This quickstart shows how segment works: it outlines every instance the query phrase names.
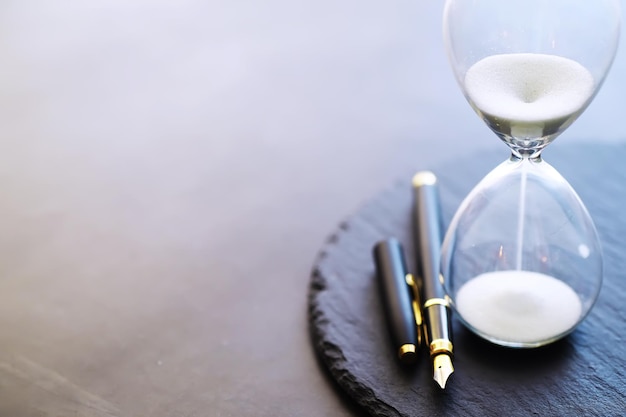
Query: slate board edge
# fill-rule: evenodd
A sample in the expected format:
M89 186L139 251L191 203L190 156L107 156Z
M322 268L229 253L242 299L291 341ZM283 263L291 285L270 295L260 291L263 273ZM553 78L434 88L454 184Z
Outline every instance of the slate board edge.
M399 179L397 181L360 206L345 220L339 224L335 232L328 237L319 252L313 264L309 289L308 301L309 331L316 354L336 384L348 395L350 400L368 414L383 417L405 417L398 409L377 397L372 389L362 382L347 369L347 361L341 347L328 338L326 330L329 320L317 302L318 295L328 289L328 281L321 268L328 253L340 243L344 234L348 233L351 229L348 225L355 214L360 212L376 202L381 196L388 193L393 194L398 188L407 187L407 181Z

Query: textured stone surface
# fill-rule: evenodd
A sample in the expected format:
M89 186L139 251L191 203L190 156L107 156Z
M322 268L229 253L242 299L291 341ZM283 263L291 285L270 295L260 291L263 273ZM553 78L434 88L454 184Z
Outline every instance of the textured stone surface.
M626 411L626 349L622 341L626 331L626 244L623 239L626 234L626 145L561 144L557 142L545 151L544 156L574 187L594 218L603 245L605 269L603 288L598 302L586 320L568 337L544 348L524 350L502 348L482 341L454 321L456 371L443 392L433 382L426 354L413 369L402 369L394 359L394 350L387 335L375 282L375 272L371 251L375 241L393 235L405 244L410 269L414 264L410 228L411 193L408 172L407 179L382 192L339 226L322 249L312 271L309 303L310 325L313 342L323 364L344 391L369 414L379 416L454 415L492 415L525 416L579 415L594 416L623 415ZM445 222L449 221L461 200L484 175L507 155L503 152L478 156L437 166L417 168L431 169L438 175Z

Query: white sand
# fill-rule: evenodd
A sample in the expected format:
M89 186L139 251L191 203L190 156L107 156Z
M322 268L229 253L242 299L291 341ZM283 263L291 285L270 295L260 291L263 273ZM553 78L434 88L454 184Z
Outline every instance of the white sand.
M582 313L581 301L573 289L563 282L550 276L535 272L510 270L482 274L464 284L459 290L455 298L456 309L466 322L480 332L499 340L514 343L537 343L559 336L572 329L580 320Z
M594 92L594 79L590 72L580 64L570 59L553 55L526 53L490 55L471 66L465 75L464 84L469 100L486 116L499 119L493 123L514 125L535 124L554 129L582 109Z

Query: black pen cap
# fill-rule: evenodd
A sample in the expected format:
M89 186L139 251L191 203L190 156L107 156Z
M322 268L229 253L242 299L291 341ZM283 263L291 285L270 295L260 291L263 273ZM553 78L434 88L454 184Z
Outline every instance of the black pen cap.
M388 328L399 357L402 362L409 363L415 361L421 342L421 314L419 310L419 303L415 301L416 291L412 290L415 283L412 276L408 274L402 245L397 239L389 238L378 242L374 247L374 256L382 303Z

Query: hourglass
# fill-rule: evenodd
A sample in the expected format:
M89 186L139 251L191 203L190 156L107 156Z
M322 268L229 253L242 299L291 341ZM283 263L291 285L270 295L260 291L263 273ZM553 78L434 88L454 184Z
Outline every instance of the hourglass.
M471 331L496 344L513 347L536 347L550 343L570 333L587 315L598 297L602 280L602 253L595 226L582 202L567 181L541 157L542 150L576 119L592 100L609 70L617 47L620 23L619 0L446 0L444 12L444 39L454 73L468 102L487 125L511 150L511 156L486 176L463 201L453 218L445 236L442 248L442 281L457 316Z

